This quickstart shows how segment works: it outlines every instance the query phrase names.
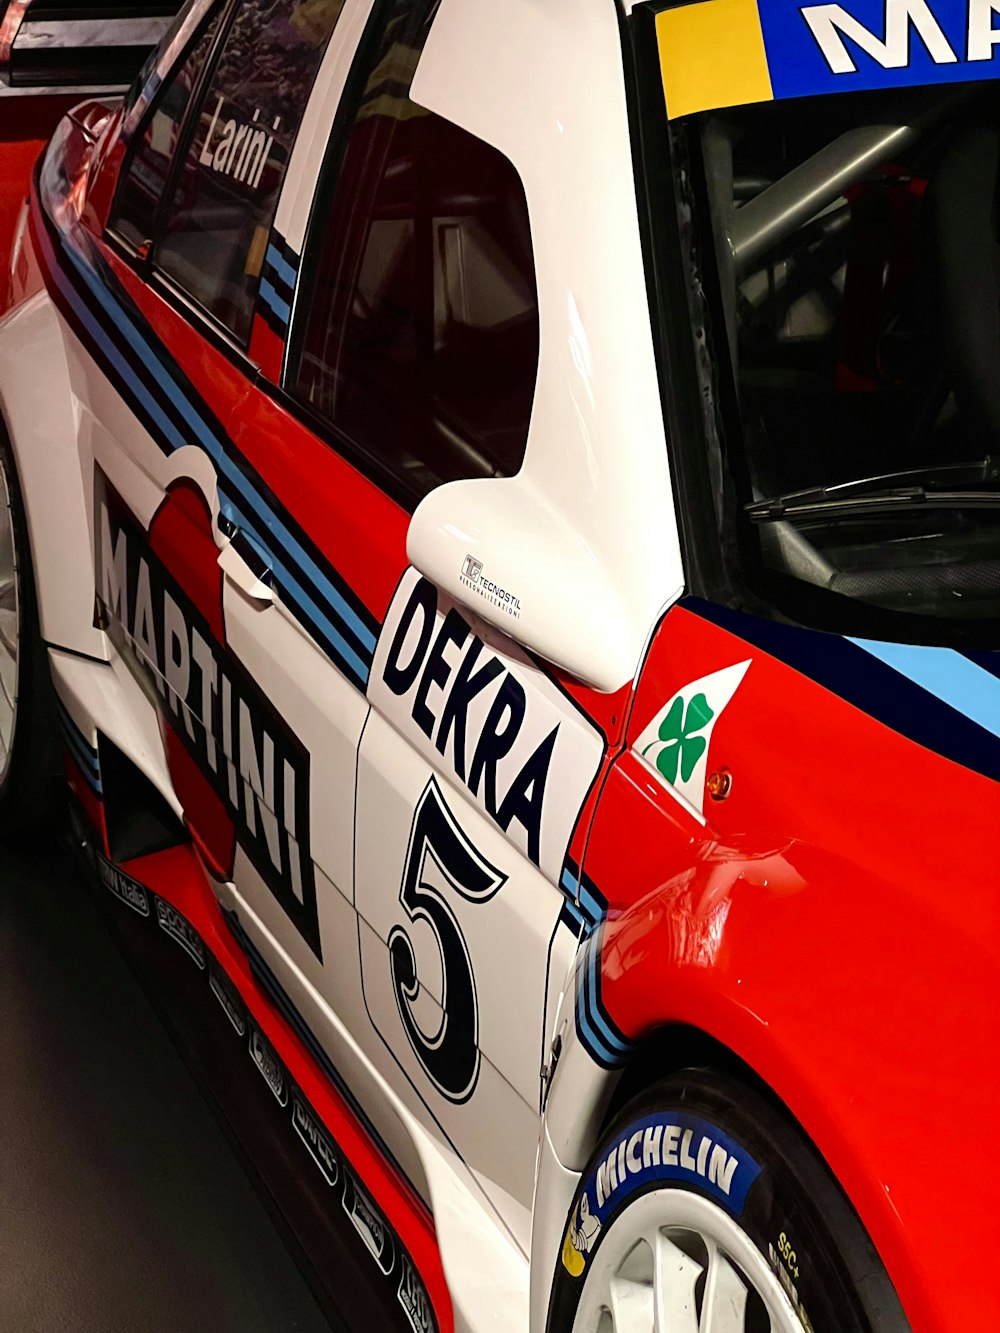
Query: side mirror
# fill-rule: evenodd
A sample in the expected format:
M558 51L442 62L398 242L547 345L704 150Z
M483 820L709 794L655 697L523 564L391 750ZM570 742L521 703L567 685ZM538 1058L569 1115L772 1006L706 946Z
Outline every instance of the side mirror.
M457 602L528 649L599 691L613 692L634 677L650 625L637 623L608 568L584 537L522 474L513 478L464 480L443 484L424 498L413 515L407 535L407 559L427 578Z

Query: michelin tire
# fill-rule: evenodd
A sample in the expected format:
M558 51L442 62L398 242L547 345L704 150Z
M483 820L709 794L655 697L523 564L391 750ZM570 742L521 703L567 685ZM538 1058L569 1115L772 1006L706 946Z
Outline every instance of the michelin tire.
M731 1077L713 1071L688 1069L669 1077L632 1100L611 1123L582 1178L573 1202L553 1282L547 1333L724 1333L909 1333L910 1328L893 1287L861 1223L811 1145L780 1109Z

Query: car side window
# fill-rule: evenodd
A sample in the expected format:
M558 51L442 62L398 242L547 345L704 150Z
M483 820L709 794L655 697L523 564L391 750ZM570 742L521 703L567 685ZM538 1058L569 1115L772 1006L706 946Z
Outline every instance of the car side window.
M144 250L152 241L158 209L166 186L171 163L179 147L185 114L219 27L221 12L217 9L203 26L187 51L168 74L156 97L155 105L140 126L123 170L110 221L111 228L135 249Z
M205 87L198 114L154 244L154 265L242 343L247 340L269 233L295 137L327 43L343 7L343 0L277 0L265 6L251 1L237 9Z
M539 331L532 243L524 189L513 165L492 146L412 101L408 92L436 5L399 0L383 9L382 27L362 47L359 96L343 138L339 164L327 163L314 212L299 285L309 302L296 316L285 388L416 499L448 479L515 474L523 460L537 372Z

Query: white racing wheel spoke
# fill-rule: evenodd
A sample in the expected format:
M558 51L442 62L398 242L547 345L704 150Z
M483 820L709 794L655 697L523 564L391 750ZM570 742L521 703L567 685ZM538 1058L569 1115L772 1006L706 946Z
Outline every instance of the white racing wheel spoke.
M725 1254L714 1243L709 1246L709 1264L700 1329L707 1333L744 1333L748 1292L747 1286L738 1271Z
M742 1227L713 1202L685 1191L661 1190L641 1196L619 1216L590 1259L571 1333L804 1333L804 1325L789 1302L775 1273Z
M695 1288L704 1269L680 1248L661 1230L655 1237L655 1333L699 1333Z

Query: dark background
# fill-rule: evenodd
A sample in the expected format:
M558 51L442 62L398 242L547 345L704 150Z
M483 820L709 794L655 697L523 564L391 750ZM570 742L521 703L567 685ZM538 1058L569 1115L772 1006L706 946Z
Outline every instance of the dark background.
M0 854L0 1333L326 1333L330 1330L234 1151L109 934L70 862L61 856L17 857Z

